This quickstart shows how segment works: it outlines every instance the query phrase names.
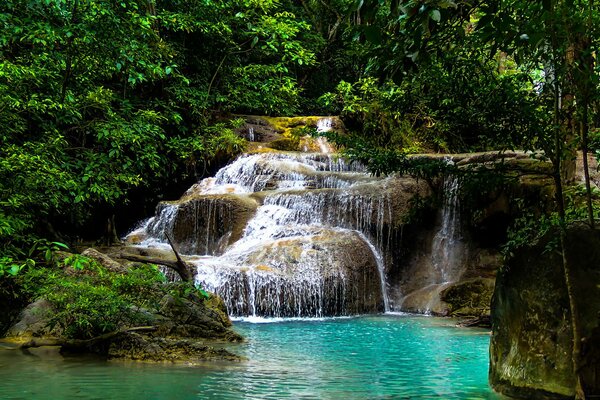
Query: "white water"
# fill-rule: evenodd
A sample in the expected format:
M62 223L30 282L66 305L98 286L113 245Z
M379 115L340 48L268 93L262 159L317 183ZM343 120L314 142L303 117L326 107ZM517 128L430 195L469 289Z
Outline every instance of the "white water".
M197 266L197 283L221 296L227 305L230 315L240 317L326 317L377 311L377 302L385 312L390 310L387 289L385 260L382 253L387 249L392 216L391 200L385 191L386 180L370 176L361 165L348 163L343 159L329 153L330 149L324 140L321 154L285 153L268 153L244 155L219 171L214 178L207 178L190 188L183 198L208 199L208 209L196 213L195 218L205 218L202 229L193 233L205 246L192 247L202 252L190 260ZM222 251L215 252L213 243L224 243L215 234L220 228L215 217L224 198L214 195L248 196L262 191L258 198L261 203L252 218L247 222L241 238ZM158 214L134 233L148 236L141 246L165 245L165 232L173 229L179 206L163 203L158 209ZM365 271L352 269L361 264L372 265L378 279L373 286L367 266ZM317 128L322 131L331 129L332 121L324 118ZM349 260L346 252L353 251L367 259ZM372 288L380 288L379 300L372 298Z
M464 243L460 220L459 183L459 179L453 175L445 178L443 186L444 200L441 212L441 225L433 240L432 247L432 263L438 278L435 283L444 283L453 282L458 280L464 268L463 263L466 259L465 255L466 247Z

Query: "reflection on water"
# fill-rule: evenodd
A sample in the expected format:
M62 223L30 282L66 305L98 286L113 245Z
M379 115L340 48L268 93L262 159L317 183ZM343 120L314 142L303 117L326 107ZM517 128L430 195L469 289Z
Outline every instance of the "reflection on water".
M14 350L0 350L0 399L279 399L283 398L332 399L497 399L487 386L487 372L489 335L483 330L454 328L448 320L397 315L380 316L254 324L243 322L236 322L237 330L248 339L247 343L234 346L233 350L247 357L249 361L238 363L212 363L193 367L114 362L107 362L93 358L64 358L54 353L26 355Z

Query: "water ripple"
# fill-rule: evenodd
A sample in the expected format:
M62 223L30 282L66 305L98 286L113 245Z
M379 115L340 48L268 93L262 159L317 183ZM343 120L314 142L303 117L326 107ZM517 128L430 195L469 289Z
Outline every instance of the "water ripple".
M240 363L211 363L198 367L190 367L108 362L92 358L63 358L56 354L36 353L26 356L16 351L0 351L0 398L8 399L238 399L498 399L487 386L487 371L489 335L483 330L456 328L448 320L400 315L382 315L368 317L312 320L280 321L276 323L260 324L236 321L236 329L248 339L247 343L232 346L232 350L248 357L249 361Z

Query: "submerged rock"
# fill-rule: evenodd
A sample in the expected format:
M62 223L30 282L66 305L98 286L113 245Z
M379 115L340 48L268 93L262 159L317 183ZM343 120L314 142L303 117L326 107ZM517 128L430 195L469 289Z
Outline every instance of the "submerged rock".
M574 375L572 367L572 333L570 311L566 288L561 255L556 249L559 234L555 232L526 247L519 249L498 274L492 305L492 323L493 331L490 347L490 381L495 390L508 395L521 398L572 398L574 394ZM569 227L566 243L567 261L572 272L572 280L583 341L582 352L581 374L586 395L600 396L600 231L581 226Z
M240 357L222 348L216 348L194 340L186 339L176 339L160 337L150 337L136 333L130 333L121 336L110 343L107 351L107 355L109 359L140 361L165 362L182 363L191 364L202 361L220 360L239 361Z

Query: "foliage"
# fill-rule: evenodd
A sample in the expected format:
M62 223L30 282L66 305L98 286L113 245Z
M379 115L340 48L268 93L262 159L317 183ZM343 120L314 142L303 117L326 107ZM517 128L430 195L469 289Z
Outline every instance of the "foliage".
M70 255L61 261L46 266L28 269L22 274L18 276L17 281L21 288L21 295L31 299L44 298L50 302L56 311L51 320L51 328L60 330L66 337L85 339L116 330L124 326L144 325L150 322L141 310L157 309L163 296L169 294L177 300L194 296L199 300L207 297L206 292L189 284L181 283L165 284L165 277L155 266L139 264L131 268L125 273L118 273L107 269L92 259L79 255Z
M217 108L264 113L292 113L298 109L300 91L295 73L315 64L315 54L300 41L310 26L276 1L174 2L127 0L119 2L34 0L26 2L8 1L0 4L0 143L0 252L16 259L24 257L20 249L30 247L38 237L59 238L60 231L78 229L96 212L110 216L134 188L156 193L172 179L196 178L207 171L207 165L223 162L244 150L245 142L232 131L240 122L215 121L211 111Z
M581 186L571 186L565 192L565 218L562 219L558 212L542 213L532 211L532 207L526 207L522 198L519 202L520 216L514 220L508 231L508 239L503 249L503 254L507 257L511 256L515 250L521 247L529 245L552 231L556 232L564 227L562 226L585 221L587 217L587 211L585 203L585 188ZM553 239L547 244L546 251L556 251L559 247L559 236L555 235ZM600 191L595 190L593 204L595 212L600 212Z

